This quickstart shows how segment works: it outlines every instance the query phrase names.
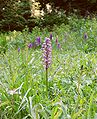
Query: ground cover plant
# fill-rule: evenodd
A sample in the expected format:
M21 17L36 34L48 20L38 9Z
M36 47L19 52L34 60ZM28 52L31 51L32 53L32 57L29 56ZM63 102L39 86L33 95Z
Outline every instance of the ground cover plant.
M23 32L17 32L15 31L3 34L0 35L0 119L97 119L97 52L97 22L96 18L90 19L78 19L74 16L68 18L70 24L66 25L62 24L61 26L55 26L52 31L53 32L48 32L47 28L41 30L36 26L31 33L30 34L26 28ZM50 39L51 44L48 48L52 47L52 50L50 50L50 65L47 67L48 73L46 76L46 71L44 66L47 62L43 58L44 49L43 44L46 43L46 39ZM45 58L49 58L47 54Z

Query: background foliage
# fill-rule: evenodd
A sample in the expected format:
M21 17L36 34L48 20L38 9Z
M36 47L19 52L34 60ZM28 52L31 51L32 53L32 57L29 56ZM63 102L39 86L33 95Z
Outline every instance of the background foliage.
M37 19L35 16L31 16L31 7L33 3L29 0L1 0L0 3L0 31L10 31L16 30L20 31L27 27L31 30L29 31L31 31L33 27L38 26L44 27L50 25L48 26L53 26L53 24L60 24L65 22L66 24L67 23L66 16L65 14L67 14L73 12L77 14L78 15L88 16L91 13L97 13L97 1L95 0L61 0L60 1L58 0L54 1L56 0L36 0L34 1L39 3L39 9L44 11L44 16L41 17ZM51 5L52 11L51 13L48 13L46 5L47 4ZM58 14L58 11L63 10L61 9L65 10L65 13L64 15L60 14ZM65 21L66 19L66 22Z
M0 19L0 29L6 31L21 30L25 28L25 26L29 26L29 22L31 14L31 12L30 5L28 0L19 0L21 1L17 0L12 1L14 0L3 0L5 1L1 1L0 4L1 5L0 8L1 6L0 13L1 13L0 16L1 14Z

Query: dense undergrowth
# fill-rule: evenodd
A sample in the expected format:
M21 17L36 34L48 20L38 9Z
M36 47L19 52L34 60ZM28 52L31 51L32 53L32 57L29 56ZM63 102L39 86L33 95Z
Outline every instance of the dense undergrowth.
M53 29L51 34L46 28L41 30L37 27L34 28L32 32L29 33L27 30L20 32L15 31L3 34L1 32L0 39L0 119L97 119L97 52L97 22L96 18L90 19L78 19L74 16L68 18L70 24L66 25L62 24L62 25L58 27L56 25ZM49 86L48 97L46 94L45 76L45 72L42 61L42 54L41 45L44 41L46 37L51 37L52 45L52 63L49 69L48 80L49 78ZM37 46L37 38L41 37L41 43Z

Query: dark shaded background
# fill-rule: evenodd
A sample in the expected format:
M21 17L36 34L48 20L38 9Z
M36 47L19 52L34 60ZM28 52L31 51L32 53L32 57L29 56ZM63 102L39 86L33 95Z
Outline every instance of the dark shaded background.
M32 28L41 23L37 23L39 22L46 22L46 20L44 21L40 21L36 22L37 20L37 18L33 17L35 16L31 17L31 8L30 4L34 4L29 2L31 1L29 0L0 0L0 31L7 31L20 30L20 31L24 29L26 27L28 27L31 31L32 29ZM48 14L47 12L46 5L48 2L52 7L53 11L53 13L56 8L59 11L61 9L65 10L66 15L69 15L70 13L74 13L75 9L76 10L76 14L83 17L87 17L88 15L95 14L96 16L97 12L97 0L40 0L36 0L36 2L38 1L40 4L40 9L43 9L46 15L47 14ZM50 17L50 13L49 13L49 17Z

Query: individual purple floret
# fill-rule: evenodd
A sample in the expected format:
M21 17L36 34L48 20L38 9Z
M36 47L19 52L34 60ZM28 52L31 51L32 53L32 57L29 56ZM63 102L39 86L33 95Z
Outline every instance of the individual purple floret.
M42 38L38 37L36 39L36 44L38 47L41 43L41 39Z
M33 46L32 42L31 44L30 42L28 45L28 48L32 48Z
M20 48L18 48L18 52L20 52Z
M47 69L48 69L51 63L52 57L52 49L51 40L48 38L46 38L46 39L42 46L43 56L43 64L46 70Z
M88 39L88 37L87 33L84 33L84 39Z

